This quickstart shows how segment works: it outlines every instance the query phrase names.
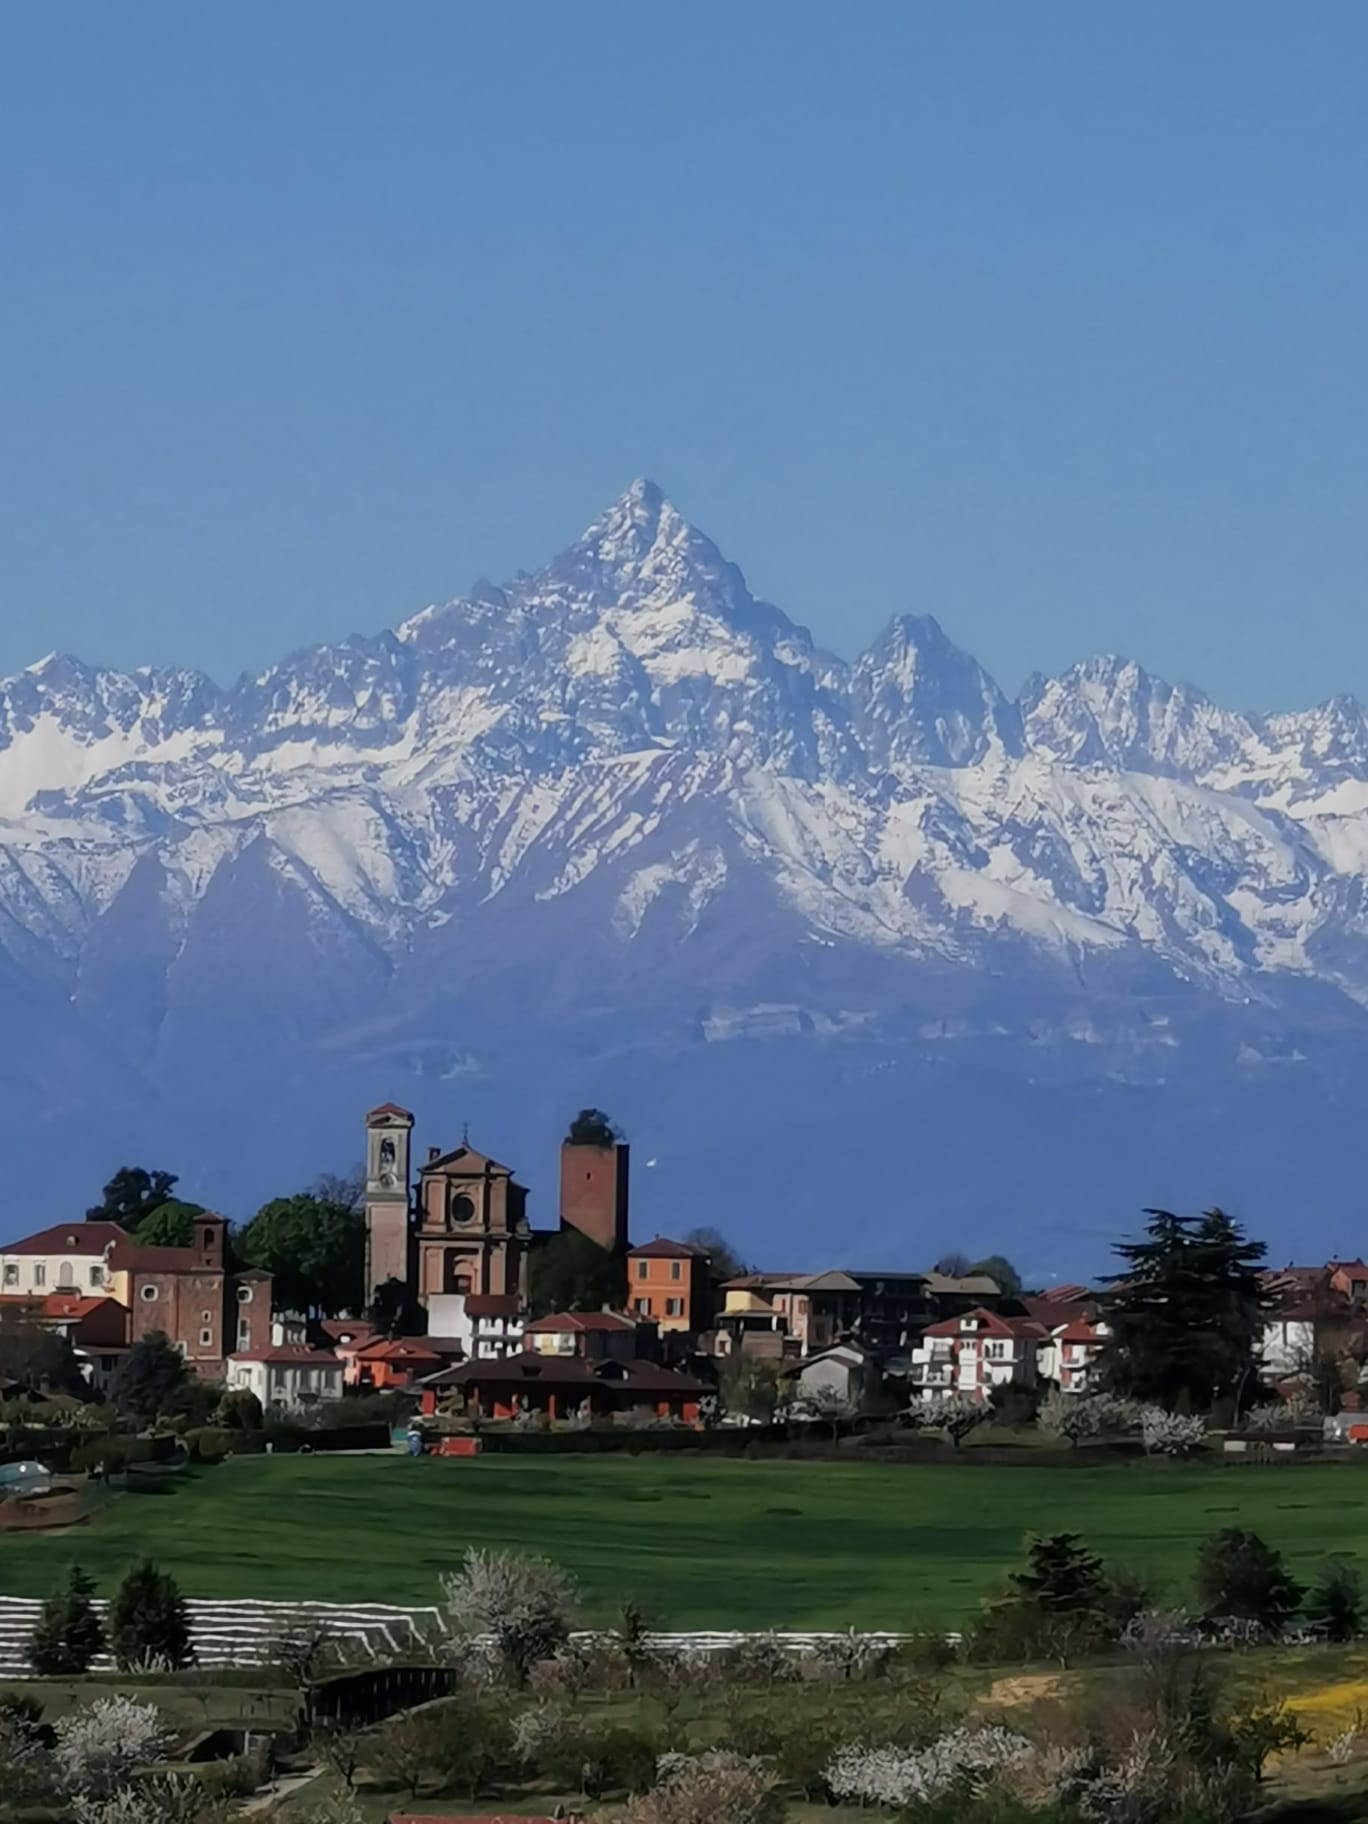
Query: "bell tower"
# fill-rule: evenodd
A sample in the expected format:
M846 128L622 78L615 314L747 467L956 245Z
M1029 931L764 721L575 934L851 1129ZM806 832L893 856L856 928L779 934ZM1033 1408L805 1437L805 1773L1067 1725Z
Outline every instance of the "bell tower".
M366 1252L365 1284L368 1303L379 1288L393 1278L409 1284L411 1260L410 1221L410 1147L414 1116L391 1102L371 1110L365 1117L367 1137L365 1203Z

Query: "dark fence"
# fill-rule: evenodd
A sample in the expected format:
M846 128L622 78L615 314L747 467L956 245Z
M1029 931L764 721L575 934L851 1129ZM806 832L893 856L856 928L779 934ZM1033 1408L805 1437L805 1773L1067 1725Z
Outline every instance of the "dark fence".
M430 1665L399 1665L340 1672L307 1684L302 1694L308 1727L365 1727L412 1707L451 1695L458 1688L458 1675L454 1668Z

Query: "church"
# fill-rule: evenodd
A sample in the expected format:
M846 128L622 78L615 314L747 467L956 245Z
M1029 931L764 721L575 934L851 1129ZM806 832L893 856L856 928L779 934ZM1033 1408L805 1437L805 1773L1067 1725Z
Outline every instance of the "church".
M508 1167L475 1149L467 1138L452 1151L431 1146L415 1177L412 1158L413 1114L387 1102L366 1114L366 1285L368 1301L391 1282L398 1281L435 1317L446 1297L515 1299L526 1308L530 1254L534 1239L527 1217L527 1192ZM560 1225L578 1229L612 1254L623 1255L628 1249L630 1148L603 1128L577 1138L573 1129L561 1149Z

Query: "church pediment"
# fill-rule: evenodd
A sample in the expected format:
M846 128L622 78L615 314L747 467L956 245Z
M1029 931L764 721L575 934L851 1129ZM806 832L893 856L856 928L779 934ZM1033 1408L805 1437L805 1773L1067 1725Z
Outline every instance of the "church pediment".
M437 1175L478 1177L491 1176L513 1177L511 1169L467 1146L463 1145L448 1153L427 1161L421 1168L421 1176Z

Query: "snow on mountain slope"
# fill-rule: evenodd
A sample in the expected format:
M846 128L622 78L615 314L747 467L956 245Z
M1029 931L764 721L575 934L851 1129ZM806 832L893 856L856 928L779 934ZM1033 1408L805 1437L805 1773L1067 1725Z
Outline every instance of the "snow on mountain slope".
M546 568L421 611L395 630L300 652L226 689L190 672L102 672L57 655L0 685L0 977L65 996L75 1025L65 1045L116 1046L161 1094L197 1055L224 1071L392 1045L404 1069L469 1070L488 1026L493 983L529 1026L614 1018L648 1047L666 1030L707 1042L744 1032L866 1033L916 1003L915 1031L1032 1035L1111 1034L1113 1072L1173 1041L1169 1006L1272 1009L1272 1020L1356 1023L1368 998L1368 721L1350 698L1276 717L1237 715L1118 658L1097 658L1029 683L1016 703L928 617L901 616L851 666L818 648L648 482L638 482ZM442 1007L471 1028L455 1051L430 1033ZM1266 1056L1274 1042L1265 1031L1240 1054Z

